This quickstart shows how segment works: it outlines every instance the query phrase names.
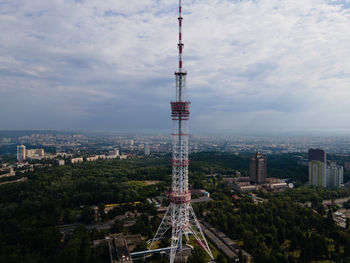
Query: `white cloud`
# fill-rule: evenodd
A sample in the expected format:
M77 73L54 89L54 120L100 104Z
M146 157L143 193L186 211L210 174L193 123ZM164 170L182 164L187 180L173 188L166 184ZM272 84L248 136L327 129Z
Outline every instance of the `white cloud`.
M0 104L0 117L3 121L4 128L11 128L13 118L20 120L24 126L32 121L22 117L25 109L40 104L59 105L65 108L66 116L71 119L65 125L77 125L69 128L89 127L101 115L107 115L105 123L99 119L102 128L114 128L121 125L137 127L138 123L142 126L147 119L156 127L168 127L168 101L172 99L174 84L172 73L176 69L177 1L154 0L109 0L105 1L41 0L26 1L17 0L0 3ZM290 0L275 1L271 0L243 1L221 0L183 0L184 10L185 66L188 71L188 85L190 97L193 101L192 127L196 130L205 129L208 122L213 125L207 129L247 130L306 129L328 129L332 125L337 128L350 128L350 124L339 120L346 116L350 109L347 100L350 94L350 12L345 1L307 0L300 1ZM23 96L23 103L14 109L7 106ZM43 114L40 118L45 121L55 115L55 109L52 105L50 117ZM128 113L134 118L132 125L124 120ZM28 94L35 103L26 103L24 99ZM58 119L54 124L59 128L61 124ZM75 113L70 117L69 108ZM108 113L102 112L108 106Z

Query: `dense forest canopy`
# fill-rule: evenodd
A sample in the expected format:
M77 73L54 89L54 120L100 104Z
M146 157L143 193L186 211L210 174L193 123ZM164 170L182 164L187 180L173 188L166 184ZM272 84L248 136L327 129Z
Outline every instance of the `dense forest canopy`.
M107 251L90 248L91 241L103 237L104 233L79 226L66 241L59 230L58 225L74 223L87 224L93 223L91 205L98 206L101 211L106 204L128 203L137 201L141 203L136 207L132 206L115 209L101 219L107 220L128 210L139 210L141 214L133 228L127 230L117 222L111 228L110 232L127 231L134 233L140 233L146 237L151 237L159 223L158 218L150 219L147 215L155 215L155 207L147 205L146 199L164 194L171 182L171 156L153 157L140 159L101 161L47 168L30 173L26 182L0 185L0 262L97 262ZM350 250L350 240L348 232L337 227L326 212L321 207L321 200L350 195L347 190L330 190L311 188L304 186L276 194L256 193L266 200L263 204L254 204L249 197L242 197L238 202L231 199L232 192L219 182L223 175L234 176L238 170L244 175L248 174L249 154L238 156L227 153L204 152L192 154L189 174L191 185L196 188L204 188L210 191L215 201L195 208L201 213L206 210L210 211L205 218L232 238L238 240L246 250L253 254L257 262L307 262L311 260L332 259L345 258ZM307 181L307 168L298 165L292 154L269 156L268 167L269 175L296 181L300 184ZM315 211L300 205L307 201L311 201ZM155 183L150 184L141 183L152 179ZM206 176L213 173L217 176Z

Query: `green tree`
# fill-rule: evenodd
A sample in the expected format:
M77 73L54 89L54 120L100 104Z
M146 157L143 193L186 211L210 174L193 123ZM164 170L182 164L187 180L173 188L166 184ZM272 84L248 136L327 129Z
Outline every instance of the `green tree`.
M134 252L139 251L143 251L147 250L147 242L145 241L143 241L135 247Z
M188 259L188 263L201 263L205 262L206 255L204 251L200 248L197 246L195 246L195 247Z
M227 263L228 262L225 256L220 253L219 255L218 253L217 261L215 262L220 263Z
M123 225L123 222L116 220L111 227L109 231L112 234L118 233L122 233L125 232L125 229Z
M94 209L93 211L90 207L86 206L82 209L81 216L81 220L83 223L88 224L92 223L94 220L94 216L93 218L94 213Z

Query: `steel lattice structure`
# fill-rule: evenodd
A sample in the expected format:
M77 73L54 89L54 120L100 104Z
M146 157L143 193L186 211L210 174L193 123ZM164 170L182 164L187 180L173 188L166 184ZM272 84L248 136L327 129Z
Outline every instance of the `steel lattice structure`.
M169 195L170 204L154 237L149 243L150 250L156 242L163 238L165 233L171 228L171 242L170 263L173 263L177 252L182 251L182 239L184 235L188 241L188 235L191 234L196 238L197 242L209 255L213 259L212 253L204 236L198 221L191 205L191 194L188 188L188 167L189 163L188 152L188 123L190 111L189 112L190 103L186 98L186 79L187 73L183 69L182 57L184 45L182 41L182 26L183 22L182 11L182 1L179 0L179 15L178 19L179 25L179 41L178 45L179 57L179 70L175 72L176 86L176 101L171 102L171 114L173 122L172 145L172 186Z

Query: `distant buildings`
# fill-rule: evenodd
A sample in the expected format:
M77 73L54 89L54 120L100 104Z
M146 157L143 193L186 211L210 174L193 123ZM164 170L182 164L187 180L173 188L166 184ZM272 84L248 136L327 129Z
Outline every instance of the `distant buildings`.
M19 162L23 162L26 158L26 147L23 145L17 145L17 161Z
M128 140L125 140L120 142L121 145L126 146L132 146L130 147L134 146L134 140L132 139Z
M113 158L117 158L119 155L119 150L117 149L112 149L114 150L110 150L108 154L108 156L113 156Z
M0 142L0 146L2 144L7 145L5 144L10 144L11 142L11 138L9 138L3 137Z
M267 178L267 158L263 155L258 152L250 158L250 171L249 169L250 177L244 177L240 176L240 173L236 173L239 177L229 178L224 178L223 183L230 187L237 192L250 192L259 190L276 191L281 191L289 187L284 180L277 178Z
M309 149L308 155L309 159L309 184L313 186L323 187L328 188L340 188L343 183L343 167L338 165L334 161L327 164L326 153L324 150L318 149Z
M118 149L113 149L108 152L108 155L103 154L86 157L86 161L88 162L92 162L100 160L110 160L115 159L119 158L117 157L122 158L120 157L124 155L120 155L120 153Z
M100 160L106 160L121 159L127 159L128 156L126 155L120 154L119 150L115 149L108 151L108 155L103 154L86 157L86 161L89 162L94 162Z
M44 149L26 149L26 146L22 145L17 145L17 160L18 162L22 162L25 160L29 158L34 158L46 156L45 155Z
M263 184L266 182L267 172L267 158L260 153L258 151L255 155L250 158L250 171L249 169L250 175L250 181L255 184Z

